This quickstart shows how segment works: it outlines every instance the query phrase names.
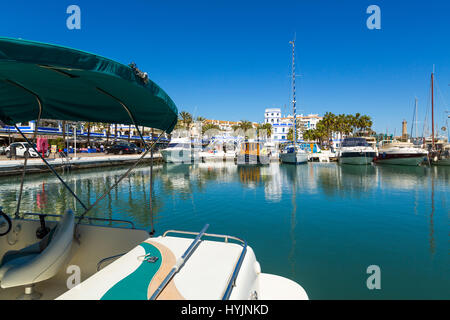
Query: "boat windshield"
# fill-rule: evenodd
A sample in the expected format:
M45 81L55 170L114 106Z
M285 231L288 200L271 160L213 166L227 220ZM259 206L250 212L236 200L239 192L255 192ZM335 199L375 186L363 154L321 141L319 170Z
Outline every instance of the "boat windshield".
M170 143L168 146L168 148L184 148L188 149L190 148L190 144L184 143Z
M369 145L365 139L363 138L347 138L343 140L342 147L351 147L364 146L368 147Z
M292 145L288 145L284 148L284 152L287 153L292 153L300 150L304 150L303 149L301 146L297 145L294 145L290 144Z

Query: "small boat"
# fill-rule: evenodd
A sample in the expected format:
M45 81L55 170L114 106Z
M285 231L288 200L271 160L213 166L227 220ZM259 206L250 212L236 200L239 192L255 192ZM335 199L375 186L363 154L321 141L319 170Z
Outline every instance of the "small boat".
M365 138L359 137L352 137L350 138L345 138L338 152L338 160L340 164L345 164L366 165L371 163L377 154L375 149L369 145Z
M45 214L23 212L20 208L21 189L16 211L8 214L0 210L0 300L25 299L140 300L175 299L309 299L305 291L296 281L263 272L253 250L244 240L235 236L205 233L210 225L206 224L199 232L170 230L155 238L153 231L136 228L132 221L90 217L90 210L109 194L139 163L153 148L165 133L170 134L176 126L178 110L169 96L134 65L126 66L106 58L70 48L17 39L0 38L0 89L0 120L9 125L14 125L20 136L35 148L16 123L44 119L118 123L134 125L139 132L139 127L145 126L161 130L159 137L150 146L140 135L146 150L135 163L111 185L105 186L105 191L92 205L83 202L46 159L39 153L40 158L78 203L78 215L68 208L65 213ZM150 169L150 189L152 185L152 163ZM149 216L153 217L153 208L149 205Z
M440 149L433 153L431 160L433 165L446 166L450 166L450 145L448 142L446 145L442 144L442 146Z
M296 164L300 164L307 163L308 161L308 155L306 151L301 148L298 144L289 144L281 151L280 155L280 159L282 163Z
M224 161L225 157L225 153L223 150L223 142L219 142L215 141L217 142L213 142L204 148L204 150L199 153L199 157L205 162L216 161L220 161L218 162Z
M218 150L211 150L207 151L201 151L199 155L201 159L203 159L204 162L213 161L224 161L225 155L226 154L222 151Z
M378 151L378 156L375 157L374 162L378 164L384 164L403 165L416 166L421 164L428 157L428 153L425 149L414 147L413 143L396 141L382 144Z
M194 148L191 143L191 139L187 138L176 138L171 140L167 148L160 150L160 152L165 162L176 163L191 163L195 158L196 153Z

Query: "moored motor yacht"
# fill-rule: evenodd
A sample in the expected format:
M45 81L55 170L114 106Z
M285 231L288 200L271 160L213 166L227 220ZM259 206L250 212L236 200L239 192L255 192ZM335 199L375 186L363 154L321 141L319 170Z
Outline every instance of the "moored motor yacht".
M376 150L367 143L366 139L358 137L352 137L350 138L345 138L338 152L338 160L340 164L345 164L366 165L371 163L376 156Z
M160 150L160 152L165 162L178 163L190 163L194 160L195 156L195 151L191 143L191 139L187 138L176 138L171 140L167 148Z
M378 164L408 165L412 166L416 166L421 164L427 157L428 153L425 149L414 147L413 143L396 141L392 142L384 143L378 150L378 154L373 161Z

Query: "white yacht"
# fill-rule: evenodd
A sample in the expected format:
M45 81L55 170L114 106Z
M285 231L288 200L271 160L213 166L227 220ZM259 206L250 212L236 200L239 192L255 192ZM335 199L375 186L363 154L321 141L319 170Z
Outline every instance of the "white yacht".
M338 152L338 160L340 164L346 164L365 165L370 164L377 155L376 150L367 143L366 139L357 137L353 137L351 138L345 138Z
M160 152L165 162L178 163L191 163L194 159L195 155L195 151L191 143L191 139L187 138L176 138L171 140L167 148L160 150Z
M177 108L169 96L134 65L126 66L100 56L64 47L18 39L0 38L0 57L2 92L0 96L0 120L9 125L14 125L19 135L34 148L30 140L15 124L42 118L49 119L134 124L137 130L144 126L161 130L159 137L150 145L142 139L146 150L132 167L110 185L104 185L105 191L92 205L82 201L46 159L38 153L40 158L73 197L77 204L77 215L69 209L55 214L27 213L20 209L21 191L19 194L16 211L7 213L0 210L0 299L68 299L97 300L216 299L308 299L305 290L296 282L280 276L264 273L252 249L245 240L232 236L207 233L208 223L198 232L169 230L154 238L154 230L149 231L136 228L130 221L90 217L90 210L106 197L139 163L149 153L164 134L172 132L177 122ZM150 217L154 210L148 204ZM276 261L284 265L288 261ZM96 112L92 112L94 104Z
M308 161L308 155L306 151L300 148L300 146L296 144L290 144L283 149L280 154L280 159L282 163L299 164L307 163Z
M382 144L382 145L378 150L378 156L374 160L375 163L380 164L408 165L412 166L416 166L421 164L426 159L428 155L428 151L424 149L416 147L411 143L407 142L402 142L396 141L390 142L391 141Z

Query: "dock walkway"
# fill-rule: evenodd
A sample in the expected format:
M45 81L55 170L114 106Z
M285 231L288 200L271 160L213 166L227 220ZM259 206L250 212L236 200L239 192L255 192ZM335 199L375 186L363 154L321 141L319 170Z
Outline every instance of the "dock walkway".
M135 162L135 161L142 156L138 154L132 155L111 155L97 154L94 156L90 154L81 156L66 158L53 158L51 157L46 159L47 161L53 168L62 170L67 169L73 170L87 168L103 167L127 164ZM13 175L21 174L23 171L24 158L10 159L3 157L0 160L0 176ZM26 173L37 173L50 171L41 159L35 158L29 158L27 161ZM155 153L153 156L155 162L159 162L162 161L162 157L160 153ZM148 153L142 161L147 162L151 161L151 157Z

